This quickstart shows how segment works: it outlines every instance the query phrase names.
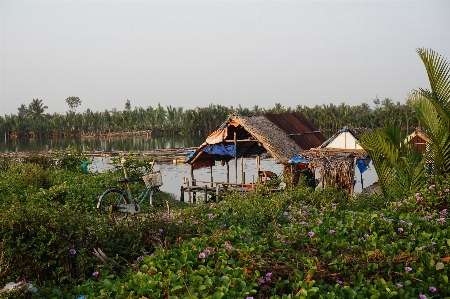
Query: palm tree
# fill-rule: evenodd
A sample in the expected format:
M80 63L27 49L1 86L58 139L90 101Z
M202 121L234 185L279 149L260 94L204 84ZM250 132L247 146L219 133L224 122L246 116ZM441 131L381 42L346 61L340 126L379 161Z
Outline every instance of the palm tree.
M450 82L450 64L441 56L432 50L420 48L417 51L425 66L429 79L431 90L420 88L409 93L409 99L416 111L418 120L432 140L432 152L434 156L434 163L436 174L446 174L450 173Z
M44 106L43 101L38 99L33 99L31 103L29 104L28 111L33 118L35 120L40 117L44 116L44 112L47 108L48 110L48 106Z

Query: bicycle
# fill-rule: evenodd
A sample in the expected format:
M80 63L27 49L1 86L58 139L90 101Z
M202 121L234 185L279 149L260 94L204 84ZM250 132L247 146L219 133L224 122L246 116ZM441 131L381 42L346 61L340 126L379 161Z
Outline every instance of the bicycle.
M152 171L154 163L149 171L140 169L143 175L142 178L145 184L145 188L136 199L133 197L130 187L131 178L127 176L126 169L123 165L124 178L120 178L117 182L124 184L126 188L110 187L98 198L97 208L101 214L109 214L112 218L116 219L125 213L124 215L141 213L141 206L148 198L150 205L150 212L158 212L170 214L170 208L169 203L163 192L158 188L163 184L162 179L162 175L160 171L156 172Z

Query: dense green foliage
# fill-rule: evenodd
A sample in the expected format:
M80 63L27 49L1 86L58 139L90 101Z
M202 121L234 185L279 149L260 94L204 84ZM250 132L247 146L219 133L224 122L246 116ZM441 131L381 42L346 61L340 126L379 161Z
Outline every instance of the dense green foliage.
M425 66L429 79L431 90L421 88L412 92L409 96L409 100L416 113L420 124L425 130L431 141L427 143L425 152L419 150L411 143L406 143L399 127L390 126L383 130L379 129L374 132L361 136L361 145L373 160L380 184L385 197L398 197L410 193L415 192L424 186L427 182L426 178L427 172L437 175L449 174L450 170L450 65L443 57L431 50L419 49L417 51Z
M1 160L0 192L2 199L0 208L0 286L25 279L28 281L10 292L0 293L0 298L76 298L81 295L91 298L374 298L416 298L421 294L431 298L443 298L450 295L448 276L450 253L450 229L447 223L447 207L450 184L446 178L408 197L387 201L376 196L351 199L347 193L331 189L313 191L309 189L295 189L271 195L250 194L244 195L232 194L220 202L178 207L170 218L136 217L116 222L106 216L99 215L95 208L97 197L107 186L114 185L121 172L90 173ZM105 265L92 253L98 247L112 260ZM23 291L30 283L37 288L37 293Z
M19 108L17 114L0 116L0 136L8 135L18 137L47 136L70 136L84 134L96 134L108 132L119 132L151 130L154 135L169 134L208 134L216 129L232 113L237 113L244 116L257 115L264 113L300 112L322 130L328 129L333 132L345 126L376 128L386 126L389 121L395 120L403 129L408 130L418 124L412 108L408 103L404 104L396 103L387 98L382 101L375 99L375 108L371 108L366 102L356 106L350 106L343 103L337 106L332 104L312 107L299 105L293 108L285 107L278 103L271 108L266 110L256 106L251 109L240 107L227 107L220 105L212 105L185 110L181 107L176 108L170 106L164 107L159 104L155 107L150 106L145 108L139 107L132 109L129 105L122 111L115 110L111 111L95 112L89 110L76 114L73 107L63 115L59 114L43 114L43 109L39 114L31 113L31 109L23 105ZM42 100L39 101L42 107ZM128 100L126 104L130 104Z
M423 49L418 49L417 51L425 66L430 84L431 90L421 88L411 93L410 100L414 108L417 112L417 116L421 125L422 125L432 140L432 146L430 150L433 157L434 170L438 174L443 174L450 173L450 63L443 57L431 50Z
M384 129L379 129L371 133L363 134L360 138L360 144L371 158L376 171L379 182L385 197L400 197L417 192L426 185L427 169L426 167L427 155L423 155L421 151L415 148L413 144L404 142L406 136L399 129L391 125Z

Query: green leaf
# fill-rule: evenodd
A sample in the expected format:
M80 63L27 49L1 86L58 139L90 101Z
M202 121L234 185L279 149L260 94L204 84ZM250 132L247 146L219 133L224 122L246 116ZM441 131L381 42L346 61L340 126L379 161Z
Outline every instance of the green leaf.
M444 264L443 263L439 263L437 264L436 265L436 270L440 270L444 268Z
M180 285L176 286L171 289L171 292L175 293L177 291L182 289L184 287Z
M222 292L215 292L212 297L212 299L219 299L223 298L225 294Z

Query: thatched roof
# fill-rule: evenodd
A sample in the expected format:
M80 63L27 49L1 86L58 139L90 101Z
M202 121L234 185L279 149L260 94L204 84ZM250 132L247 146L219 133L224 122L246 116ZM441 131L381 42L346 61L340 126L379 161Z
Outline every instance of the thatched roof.
M267 152L279 163L287 163L292 156L300 153L313 147L319 146L325 139L315 127L302 114L298 113L268 114L257 116L242 116L234 114L230 115L226 121L214 132L205 141L185 162L192 164L202 160L215 160L228 161L235 157L240 157ZM286 126L287 122L291 125Z
M297 144L282 130L263 116L243 117L233 114L232 119L239 123L242 127L258 140L270 155L275 158L278 162L285 163L294 155L302 151L302 148Z

